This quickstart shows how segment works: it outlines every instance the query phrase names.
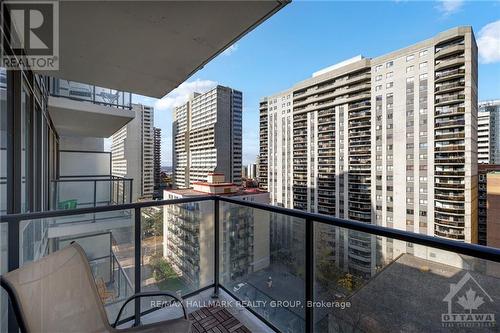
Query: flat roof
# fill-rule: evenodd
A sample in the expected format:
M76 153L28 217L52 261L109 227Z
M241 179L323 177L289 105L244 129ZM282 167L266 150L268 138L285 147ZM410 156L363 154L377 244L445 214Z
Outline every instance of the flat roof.
M403 254L379 272L362 287L351 295L348 299L351 303L351 307L343 310L337 309L333 311L334 320L339 320L366 332L450 332L450 328L443 327L441 316L448 313L448 303L444 300L451 292L450 284L459 284L460 280L468 273L474 278L485 292L493 299L493 303L488 300L484 299L484 304L471 313L494 313L497 319L500 315L500 287L500 264L481 260L474 261L469 256L470 264L476 270L467 270L416 257L409 254ZM477 287L467 284L456 293L456 297L464 295L471 287L480 296L486 298ZM453 297L452 313L469 313L469 310L464 310ZM489 270L489 275L478 270ZM482 328L476 328L483 332ZM467 257L462 258L467 261Z
M239 188L238 191L231 193L217 193L217 195L224 196L235 196L254 195L268 193L267 191L263 191L258 189L259 188ZM211 193L210 193L199 191L190 188L188 189L175 189L165 190L163 191L188 197L195 196L204 196L211 195Z

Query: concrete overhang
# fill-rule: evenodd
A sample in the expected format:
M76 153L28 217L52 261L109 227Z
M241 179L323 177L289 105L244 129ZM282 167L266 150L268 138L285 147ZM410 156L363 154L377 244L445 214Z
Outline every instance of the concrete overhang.
M74 81L87 83L157 98L162 97L178 86L208 62L254 28L286 5L289 0L273 0L243 1L59 1L59 71L42 71L42 74Z
M135 117L135 112L132 110L100 105L89 102L83 102L61 97L50 96L48 104L49 113L53 123L59 135L68 136L101 137L106 138L112 135Z

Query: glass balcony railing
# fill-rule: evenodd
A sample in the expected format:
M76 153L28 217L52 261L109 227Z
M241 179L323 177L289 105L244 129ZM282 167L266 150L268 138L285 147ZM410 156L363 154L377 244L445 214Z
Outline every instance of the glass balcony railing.
M170 290L190 300L195 294L198 300L207 290L222 299L238 302L247 315L246 319L280 332L385 332L400 331L402 327L411 327L412 332L431 332L472 319L486 325L493 325L500 312L496 300L500 299L500 250L363 223L224 197L208 196L13 215L0 216L2 235L1 259L8 263L2 272L13 270L76 241L85 250L110 322L114 322L119 307L130 294L135 292ZM164 311L145 298L127 308L124 322L131 321L142 314ZM463 239L462 235L449 222L456 219L442 214L436 235ZM91 213L96 217L87 223L61 227L60 221ZM111 222L107 216L118 213L129 218ZM452 204L442 204L445 209ZM357 206L369 209L369 205Z
M68 98L73 100L89 102L96 104L120 108L131 109L132 105L132 93L112 89L100 87L93 85L55 78L51 78L49 90L52 96Z
M50 187L51 193L51 210L75 209L80 208L104 206L132 203L132 179L114 176L104 177L93 178L87 177L67 177L51 181Z

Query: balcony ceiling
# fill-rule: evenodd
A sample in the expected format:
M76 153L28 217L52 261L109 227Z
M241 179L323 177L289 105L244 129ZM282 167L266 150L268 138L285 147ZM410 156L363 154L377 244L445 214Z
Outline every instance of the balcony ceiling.
M44 71L47 75L158 98L162 97L187 79L214 57L287 4L286 0L263 0L259 1L80 1L60 1L60 50L59 54L60 64L58 71Z

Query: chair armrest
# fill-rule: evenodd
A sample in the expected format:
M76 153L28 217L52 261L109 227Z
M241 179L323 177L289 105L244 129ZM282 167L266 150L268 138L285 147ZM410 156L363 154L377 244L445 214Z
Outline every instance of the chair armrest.
M181 298L180 298L172 293L168 292L158 291L151 291L149 292L143 292L137 293L127 299L121 307L114 324L111 326L116 328L117 325L119 321L119 319L126 305L133 300L137 298L147 297L160 296L167 296L172 298L176 301L180 303L182 307L183 313L185 319L188 319L187 312L184 304Z

